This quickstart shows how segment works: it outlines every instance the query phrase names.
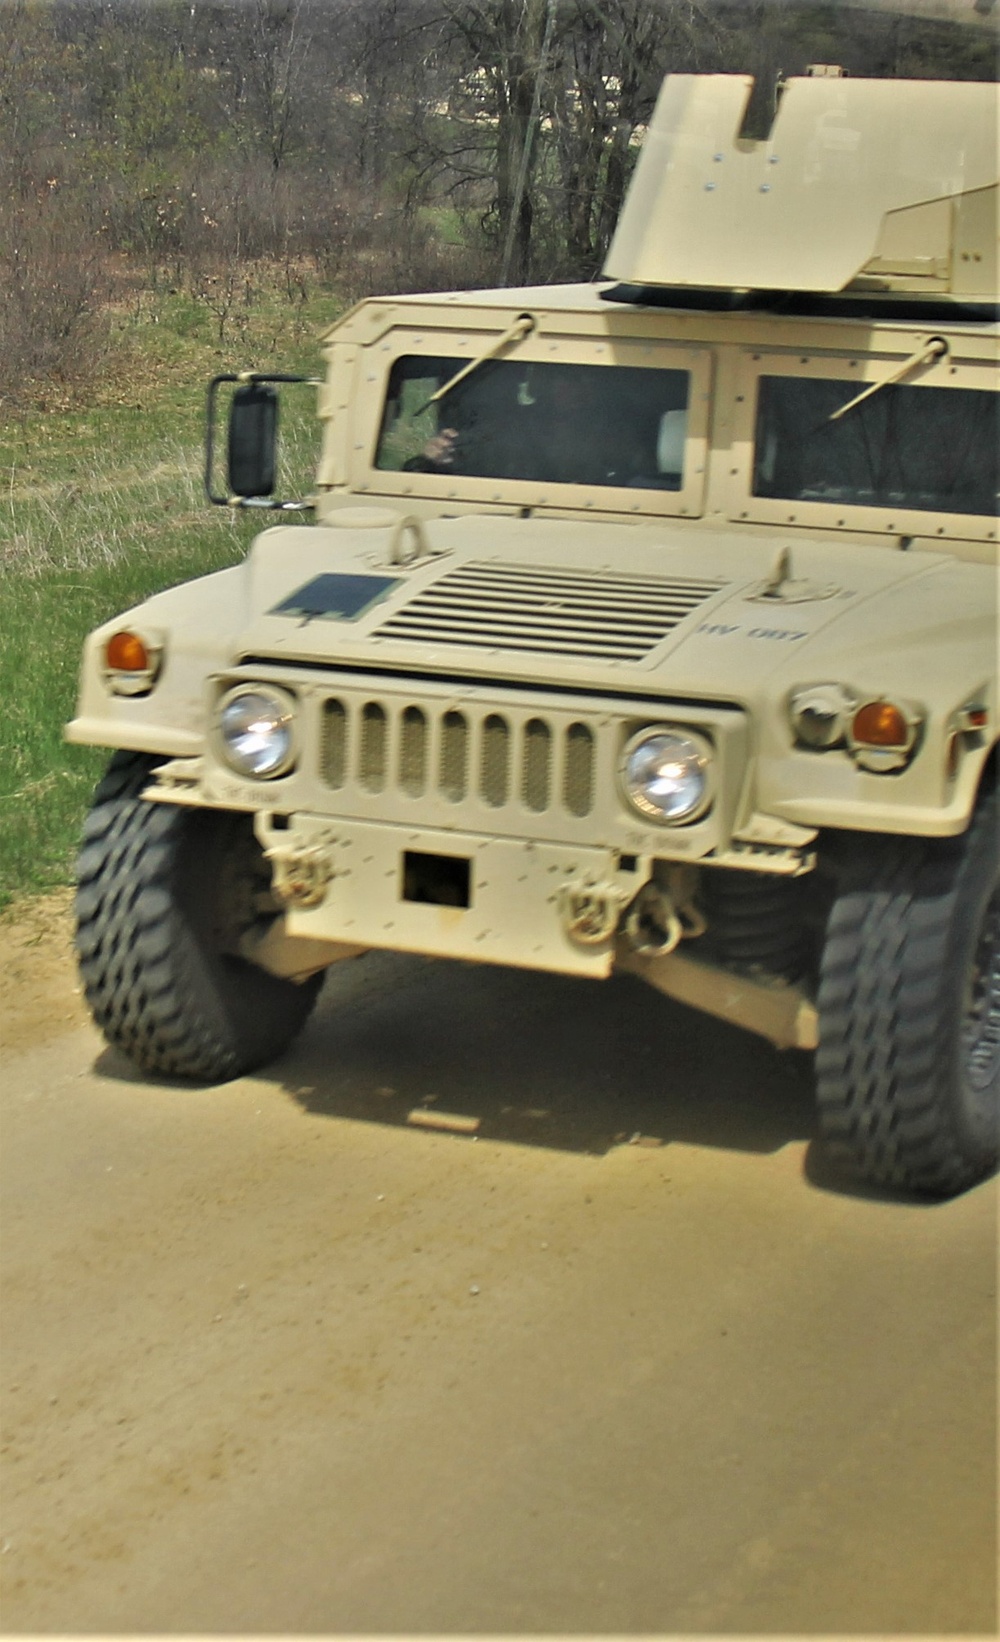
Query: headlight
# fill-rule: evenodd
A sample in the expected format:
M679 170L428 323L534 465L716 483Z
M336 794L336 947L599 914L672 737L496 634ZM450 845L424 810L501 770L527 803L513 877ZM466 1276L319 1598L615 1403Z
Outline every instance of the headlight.
M260 779L272 778L285 773L291 767L295 752L294 721L294 702L290 696L276 689L258 686L238 686L225 697L219 714L219 733L223 755L230 766L240 774Z
M655 726L641 731L630 740L624 751L620 766L621 785L628 802L646 819L673 824L690 821L701 815L708 806L711 796L710 780L712 752L709 742L696 733L667 726Z

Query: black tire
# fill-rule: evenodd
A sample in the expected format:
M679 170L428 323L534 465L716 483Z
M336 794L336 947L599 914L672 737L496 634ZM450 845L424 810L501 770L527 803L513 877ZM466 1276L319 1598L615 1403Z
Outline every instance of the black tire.
M269 874L248 816L144 801L140 795L155 761L144 755L118 753L95 793L78 861L76 947L86 996L95 1020L108 1041L144 1071L203 1082L225 1081L271 1061L301 1029L315 1002L322 975L298 984L269 974L234 954L240 935L267 912Z
M981 800L967 834L953 841L856 838L831 914L822 961L819 995L820 1041L816 1062L820 1127L829 1149L869 1182L947 1197L970 1186L994 1169L1000 1150L1000 861L997 794L993 790Z

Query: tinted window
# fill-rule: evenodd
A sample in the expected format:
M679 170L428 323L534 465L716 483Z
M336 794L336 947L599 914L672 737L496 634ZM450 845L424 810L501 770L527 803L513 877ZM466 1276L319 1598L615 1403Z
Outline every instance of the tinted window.
M689 374L679 370L496 361L484 362L435 402L431 397L468 363L455 358L406 356L397 361L391 373L376 458L379 469L417 471L553 483L669 489L681 488Z
M768 376L760 379L752 492L760 497L972 514L991 514L995 511L998 488L998 395L987 391L894 385L880 389L834 422L829 417L860 391L858 382Z

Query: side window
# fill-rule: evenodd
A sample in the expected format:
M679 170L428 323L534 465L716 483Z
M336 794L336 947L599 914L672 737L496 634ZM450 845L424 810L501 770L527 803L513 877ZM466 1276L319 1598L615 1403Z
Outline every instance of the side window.
M439 413L432 397L446 381L461 368L460 361L435 357L411 357L397 361L393 369L387 394L377 452L376 467L396 472L404 469L409 461L419 458L428 442L439 432Z

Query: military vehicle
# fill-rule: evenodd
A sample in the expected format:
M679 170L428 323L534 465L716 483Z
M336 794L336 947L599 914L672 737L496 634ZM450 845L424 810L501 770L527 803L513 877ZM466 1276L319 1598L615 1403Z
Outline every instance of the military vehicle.
M751 80L740 75L670 77L664 84L600 281L363 300L325 336L321 460L307 505L274 494L280 377L250 372L212 384L207 484L215 502L279 510L240 565L158 594L89 637L71 740L115 749L88 818L79 863L77 943L86 996L105 1037L147 1072L216 1082L269 1062L305 1023L327 966L379 948L595 978L629 970L669 996L814 1057L819 1123L826 1144L868 1182L942 1196L967 1188L996 1164L1000 1105L1000 938L996 703L997 285L995 87L852 79L820 66L782 85L768 131L750 131ZM216 490L213 427L228 404L227 484Z

